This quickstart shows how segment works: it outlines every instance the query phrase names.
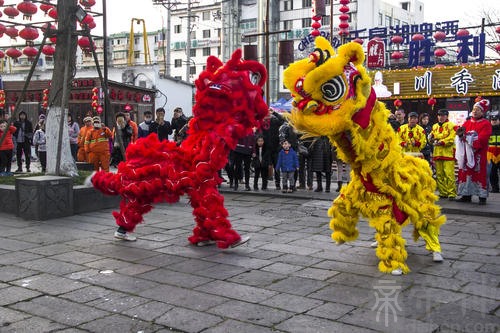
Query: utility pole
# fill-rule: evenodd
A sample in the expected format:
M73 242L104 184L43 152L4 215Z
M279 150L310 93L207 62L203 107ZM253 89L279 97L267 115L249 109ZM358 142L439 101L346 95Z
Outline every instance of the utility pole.
M186 82L189 82L190 72L191 58L190 54L191 46L191 0L187 0L187 27L186 48L186 55L187 59L186 64Z
M171 65L171 53L170 49L171 39L171 10L181 3L176 0L153 0L153 5L162 5L167 11L167 15L166 30L163 26L161 30L166 32L164 36L165 40L163 41L164 57L164 62L165 66L164 68L165 76L169 77L171 74L170 63Z

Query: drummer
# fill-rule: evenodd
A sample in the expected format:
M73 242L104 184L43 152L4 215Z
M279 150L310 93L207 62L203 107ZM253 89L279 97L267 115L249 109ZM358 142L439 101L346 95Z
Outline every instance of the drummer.
M400 126L397 132L400 144L404 153L411 153L413 155L424 156L421 153L422 149L426 146L427 141L425 131L418 123L418 114L415 112L410 112L408 115L408 123Z

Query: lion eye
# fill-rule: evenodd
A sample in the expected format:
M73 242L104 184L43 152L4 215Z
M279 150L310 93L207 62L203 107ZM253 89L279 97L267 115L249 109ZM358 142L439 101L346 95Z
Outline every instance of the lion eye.
M256 72L250 72L249 74L249 78L250 82L254 85L258 85L261 79L261 74Z
M333 102L341 98L345 93L346 89L344 81L341 77L336 77L322 84L321 89L323 96L324 99L329 102Z
M299 92L303 90L303 78L300 78L296 81L295 85L295 89L298 93Z

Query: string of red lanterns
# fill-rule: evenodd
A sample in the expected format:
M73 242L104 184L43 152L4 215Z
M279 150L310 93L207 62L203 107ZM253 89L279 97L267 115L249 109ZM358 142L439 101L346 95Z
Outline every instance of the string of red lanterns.
M348 22L350 17L349 13L350 9L348 5L350 2L350 0L340 0L340 4L343 5L338 9L341 13L340 17L339 15L340 22L338 26L340 30L339 34L342 40L348 36L349 34L349 24Z

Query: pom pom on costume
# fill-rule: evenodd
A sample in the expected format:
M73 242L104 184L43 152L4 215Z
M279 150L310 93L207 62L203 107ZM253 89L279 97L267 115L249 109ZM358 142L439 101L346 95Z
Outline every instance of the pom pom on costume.
M208 57L206 68L195 82L196 92L192 118L189 123L188 138L179 146L173 141L160 141L155 133L129 145L126 152L126 161L119 164L117 173L99 172L92 177L92 185L107 195L121 195L120 212L113 212L117 224L128 232L133 231L138 223L143 222L143 216L153 208L152 204L161 202L176 203L183 194L189 194L194 217L197 224L189 240L192 244L213 239L219 248L226 248L240 241L240 235L232 229L222 195L217 190L217 186L222 181L217 172L226 165L229 152L234 149L239 139L251 133L254 127L259 128L268 114L268 108L262 97L262 88L266 80L266 70L259 62L241 60L241 50L236 50L226 65L214 56Z
M436 185L427 162L423 159L403 154L395 133L388 123L389 112L383 103L377 102L368 74L363 66L364 56L363 49L358 43L352 42L339 47L337 55L326 38L316 37L316 48L310 57L291 64L284 72L284 84L292 93L294 99L290 122L300 131L313 136L327 136L336 147L339 158L351 165L351 182L343 187L339 197L335 199L328 213L331 218L332 238L338 243L356 240L358 236L356 225L360 214L368 218L370 226L375 227L378 246L376 253L380 260L379 271L390 273L399 270L405 273L410 270L405 262L407 256L405 241L401 235L401 227L411 222L415 229L414 238L421 236L425 239L429 250L436 252L441 251L437 237L440 227L445 221L445 216L440 214L440 207L435 204L437 197L434 193Z

